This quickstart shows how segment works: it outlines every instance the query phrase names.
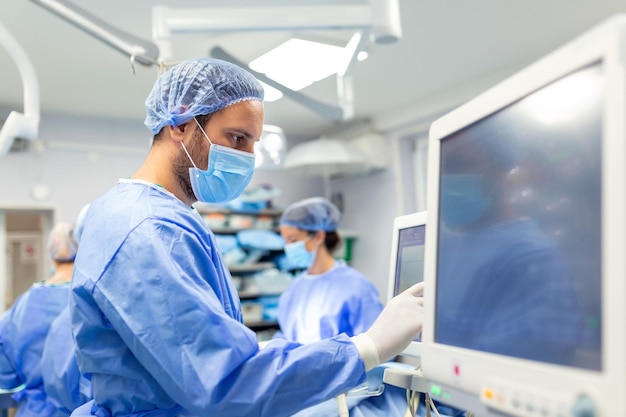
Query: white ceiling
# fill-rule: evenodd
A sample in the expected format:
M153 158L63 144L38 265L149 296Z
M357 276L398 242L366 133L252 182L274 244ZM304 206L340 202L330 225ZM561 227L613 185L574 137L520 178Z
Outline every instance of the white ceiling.
M626 1L620 0L400 0L403 39L393 44L375 46L368 59L354 67L355 118L372 118L427 107L433 99L498 74L496 80L519 69L571 39L586 29L613 14L626 11ZM43 112L131 119L142 124L144 116L143 103L158 73L154 67L137 66L136 76L131 74L129 58L31 1L25 0L0 1L0 20L24 48L35 66L40 83L41 105ZM151 9L156 5L175 7L242 7L261 4L280 5L281 1L238 0L206 1L178 0L70 0L113 26L151 41ZM283 33L247 33L181 38L174 51L176 60L207 55L212 45L219 45L241 59L248 59L268 46L270 42L287 35ZM282 126L289 138L311 139L337 127L299 104L285 98L275 103L266 103L266 123ZM0 48L0 107L22 111L22 92L21 79L7 52ZM335 81L332 77L302 91L330 104L337 104ZM331 0L283 0L282 4L337 4ZM349 4L359 0L347 0Z

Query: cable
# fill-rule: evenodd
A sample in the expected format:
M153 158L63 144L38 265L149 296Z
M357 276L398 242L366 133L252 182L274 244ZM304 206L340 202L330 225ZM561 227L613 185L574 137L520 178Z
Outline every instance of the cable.
M429 394L425 394L429 401L430 405L430 407L437 417L441 417L432 399Z
M431 395L425 394L425 416L428 417L432 417L431 412L431 402L432 400L430 396Z
M415 417L418 411L419 406L421 398L421 392L412 390L407 388L406 392L407 408L406 416ZM414 368L414 373L419 373L421 367L421 363ZM427 417L431 417L429 413ZM427 413L429 412L427 408Z
M421 392L413 391L407 388L406 392L407 404L407 415L414 417L417 413L421 396Z
M349 410L347 404L346 394L342 394L336 397L339 413L339 417L349 417Z

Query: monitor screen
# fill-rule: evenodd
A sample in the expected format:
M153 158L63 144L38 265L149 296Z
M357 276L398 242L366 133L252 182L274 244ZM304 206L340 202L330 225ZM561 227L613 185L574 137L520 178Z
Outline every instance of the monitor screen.
M546 363L591 370L602 370L601 298L602 276L602 120L605 90L603 64L597 62L560 78L503 108L441 139L440 147L436 271L436 293L434 341L441 344Z
M396 217L393 224L390 264L388 283L388 300L415 284L424 280L425 234L427 216L425 211ZM421 345L419 336L402 352L402 356L421 357Z
M416 283L423 281L424 273L424 256L425 234L425 225L417 225L398 230L397 247L398 245L395 270L394 296L400 293Z

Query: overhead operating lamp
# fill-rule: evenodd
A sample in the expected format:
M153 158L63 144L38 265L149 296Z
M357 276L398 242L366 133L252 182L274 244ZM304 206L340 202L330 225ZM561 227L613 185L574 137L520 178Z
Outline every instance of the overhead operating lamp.
M280 169L284 162L287 151L287 140L283 131L280 127L272 125L264 124L263 127L262 135L259 141L255 142L255 156L256 154L255 168L260 169L266 169L270 170L275 169Z
M11 146L16 138L20 138L29 140L33 140L37 138L40 119L39 86L37 77L33 66L28 56L19 44L1 22L0 25L0 44L5 47L9 54L14 60L22 78L24 105L24 113L20 113L16 111L12 111L4 122L0 130L0 156L5 155L10 150Z
M357 149L347 146L345 141L323 137L296 145L288 151L282 168L299 176L312 177L322 177L324 181L325 194L330 199L331 193L330 180L336 177L365 174L376 168L367 157Z
M153 38L156 43L144 40L116 28L65 0L31 0L84 31L130 57L133 71L135 62L148 66L158 65L162 70L171 48L169 40L172 35L205 32L235 32L297 30L351 30L355 32L345 48L346 54L338 65L337 76L338 106L329 105L288 88L279 82L253 70L220 47L210 51L213 56L228 60L248 69L260 80L277 89L287 96L331 121L346 121L354 117L351 71L357 60L357 55L372 41L378 43L389 43L399 40L402 35L399 12L399 0L371 0L366 4L340 4L305 6L257 6L242 8L226 8L222 7L173 9L163 6L153 7Z
M211 56L232 62L247 69L261 81L280 91L286 96L325 118L336 122L349 120L354 116L351 72L359 53L372 41L378 43L389 43L399 40L402 34L399 11L399 0L370 0L363 4L337 4L306 6L270 6L232 7L178 8L155 6L153 10L153 39L159 47L164 57L171 55L171 38L178 34L274 31L349 30L355 32L345 48L345 58L338 64L337 79L338 105L327 104L285 86L278 81L251 69L246 63L220 47L211 48Z
M280 91L287 97L293 100L310 109L319 115L331 121L337 121L346 120L352 117L353 113L352 108L352 103L344 102L346 103L343 107L330 105L299 92L291 89L261 73L257 72L250 68L246 64L219 47L215 47L210 52L212 57L218 58L228 61L245 68L259 80Z

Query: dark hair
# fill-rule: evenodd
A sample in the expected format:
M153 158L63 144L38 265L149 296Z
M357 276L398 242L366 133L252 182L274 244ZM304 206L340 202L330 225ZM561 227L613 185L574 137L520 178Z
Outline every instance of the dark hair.
M328 251L329 253L333 253L334 251L338 249L341 243L341 238L337 232L336 231L332 231L330 232L326 232L324 243L324 245Z

